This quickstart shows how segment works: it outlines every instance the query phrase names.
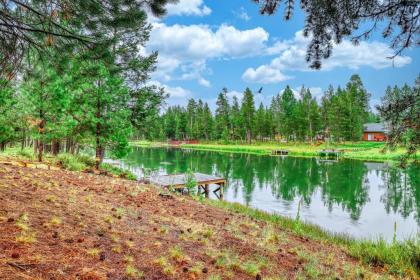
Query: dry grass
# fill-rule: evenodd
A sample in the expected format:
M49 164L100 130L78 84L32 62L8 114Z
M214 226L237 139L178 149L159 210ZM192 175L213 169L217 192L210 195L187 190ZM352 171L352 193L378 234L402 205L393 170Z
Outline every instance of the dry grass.
M367 279L379 278L386 269L363 267L336 245L305 239L286 229L198 202L190 198L174 196L170 198L161 197L156 189L148 186L140 186L131 181L109 177L58 170L41 170L0 164L0 275L0 279L208 279L255 279L261 275L264 279L277 279L280 274L286 279L295 279L315 276L319 279L338 277L342 279L354 279L350 272L362 271ZM297 247L300 251L292 250Z

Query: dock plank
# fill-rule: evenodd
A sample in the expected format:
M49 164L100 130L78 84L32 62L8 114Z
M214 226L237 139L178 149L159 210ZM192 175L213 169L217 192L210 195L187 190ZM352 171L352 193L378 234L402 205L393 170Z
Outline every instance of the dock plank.
M168 187L181 188L185 186L186 182L186 174L173 174L171 175L160 175L150 178L150 183L163 187ZM201 173L192 173L198 185L220 184L224 184L227 182L224 178L212 175L205 174Z

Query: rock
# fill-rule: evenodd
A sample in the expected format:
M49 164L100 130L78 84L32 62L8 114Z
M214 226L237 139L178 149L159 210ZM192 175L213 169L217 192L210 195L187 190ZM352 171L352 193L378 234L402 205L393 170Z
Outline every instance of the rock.
M203 273L208 273L208 268L204 267L202 270Z

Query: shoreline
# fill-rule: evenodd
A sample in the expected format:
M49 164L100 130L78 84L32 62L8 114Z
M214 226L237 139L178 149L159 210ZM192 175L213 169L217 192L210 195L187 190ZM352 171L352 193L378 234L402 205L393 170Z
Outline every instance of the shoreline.
M167 143L161 142L135 141L131 141L130 145L134 147L169 147L185 149L189 149L207 151L211 151L227 153L240 153L270 156L273 150L278 149L288 150L289 154L286 156L295 157L302 157L309 158L318 157L319 151L326 148L331 148L339 150L343 150L343 154L339 157L343 159L348 159L375 162L382 162L395 163L399 161L401 156L405 154L405 149L399 148L395 151L387 151L386 153L382 153L382 149L386 146L384 143L373 142L373 147L364 147L363 145L372 143L364 142L337 144L332 144L328 146L324 145L316 146L308 144L262 144L258 143L249 145L245 144L222 144L214 143L192 144L182 144L178 146L172 146Z

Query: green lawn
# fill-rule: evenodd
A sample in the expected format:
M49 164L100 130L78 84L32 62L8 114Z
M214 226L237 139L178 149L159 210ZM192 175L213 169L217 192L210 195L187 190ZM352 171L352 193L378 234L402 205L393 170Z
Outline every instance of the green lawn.
M404 155L406 150L403 148L398 148L392 152L385 149L385 143L377 142L368 142L362 141L360 142L351 142L324 144L292 143L257 143L249 145L250 144L224 144L214 143L192 144L188 144L182 145L182 148L188 148L204 150L212 150L226 152L234 152L260 154L271 154L272 150L280 149L289 151L289 155L294 156L317 156L319 151L325 149L338 149L342 151L344 159L345 158L379 161L394 161L399 160L402 155Z

